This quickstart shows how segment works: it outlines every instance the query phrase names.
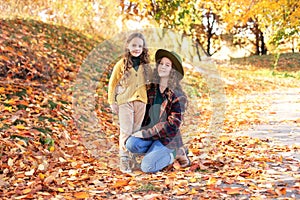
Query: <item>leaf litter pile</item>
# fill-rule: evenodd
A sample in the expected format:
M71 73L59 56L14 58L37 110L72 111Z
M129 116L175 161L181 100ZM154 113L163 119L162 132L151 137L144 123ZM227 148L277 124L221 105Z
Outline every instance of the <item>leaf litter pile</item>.
M79 119L72 108L74 83L80 67L86 57L99 41L89 39L71 30L34 21L16 20L1 20L0 41L0 167L0 195L1 199L128 199L257 199L265 198L270 199L295 199L300 198L300 179L299 162L290 158L283 158L278 152L300 151L299 146L281 146L273 144L268 139L264 140L233 134L237 131L245 129L254 124L264 123L264 119L258 114L268 108L270 102L262 93L278 88L298 87L299 80L292 77L267 77L259 76L256 68L233 65L218 65L226 95L224 121L215 139L212 143L212 147L208 149L204 144L208 137L213 109L210 102L210 89L200 74L189 69L186 70L187 75L184 81L184 87L190 99L189 106L182 129L183 136L190 150L189 154L193 165L182 170L177 162L157 174L145 174L139 171L129 174L122 174L118 168L118 126L106 103L106 89L112 64L104 73L97 89L95 112L99 121L99 127L88 131L92 135L82 134ZM247 98L249 93L262 94L251 99ZM293 122L299 127L299 120Z

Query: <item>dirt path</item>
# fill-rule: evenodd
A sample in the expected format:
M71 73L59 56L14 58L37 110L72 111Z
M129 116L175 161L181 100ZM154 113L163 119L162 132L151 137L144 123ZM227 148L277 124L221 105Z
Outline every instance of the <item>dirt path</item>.
M286 193L281 196L294 199L300 199L300 193L296 193L292 190L289 190L290 187L295 187L295 185L299 185L300 169L299 165L300 161L300 88L292 88L285 90L277 90L264 94L266 100L270 100L270 106L263 112L257 111L262 118L265 119L265 123L254 126L247 130L236 133L238 135L249 136L254 138L267 139L270 143L270 148L275 149L282 157L282 161L277 163L267 162L268 168L265 173L267 180L262 187L265 189L269 189L268 183L271 183L275 187L279 188L282 187L286 188ZM257 95L251 95L247 98L258 98Z
M271 104L268 110L260 114L262 118L267 119L268 123L253 126L251 129L241 132L241 134L245 134L254 137L265 139L269 139L276 144L281 145L286 145L291 147L296 146L300 147L300 128L299 124L300 116L300 88L293 88L286 90L279 90L270 92L265 94L267 98L272 100ZM283 156L296 159L300 161L300 151L292 151L290 152L283 152L281 153Z

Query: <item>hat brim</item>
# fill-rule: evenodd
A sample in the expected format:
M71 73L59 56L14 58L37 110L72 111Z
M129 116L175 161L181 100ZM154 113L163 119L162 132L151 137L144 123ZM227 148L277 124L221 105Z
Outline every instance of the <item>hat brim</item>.
M164 57L166 57L168 58L172 61L172 65L175 70L179 72L182 76L183 78L184 74L184 71L181 63L175 55L168 51L163 49L160 49L156 51L155 57L155 61L156 61Z

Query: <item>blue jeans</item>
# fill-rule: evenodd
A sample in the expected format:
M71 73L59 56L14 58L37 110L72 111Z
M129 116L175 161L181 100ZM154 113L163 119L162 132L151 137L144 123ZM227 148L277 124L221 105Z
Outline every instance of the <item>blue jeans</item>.
M145 140L141 138L131 136L127 139L125 147L132 153L141 154L145 153L145 155L141 162L141 170L144 172L148 172L153 173L159 171L165 167L173 163L174 161L174 157L170 154L172 154L174 150L172 150L163 145L159 140Z

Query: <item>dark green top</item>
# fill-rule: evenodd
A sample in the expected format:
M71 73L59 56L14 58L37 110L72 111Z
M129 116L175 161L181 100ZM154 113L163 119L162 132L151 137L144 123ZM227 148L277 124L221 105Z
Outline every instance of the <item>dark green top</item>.
M153 105L152 106L149 111L149 114L151 121L149 125L149 127L151 127L158 123L159 122L160 112L161 105L163 102L163 97L160 91L159 86L158 84L157 86L156 93Z
M139 67L140 63L140 57L132 57L133 68L137 71Z

